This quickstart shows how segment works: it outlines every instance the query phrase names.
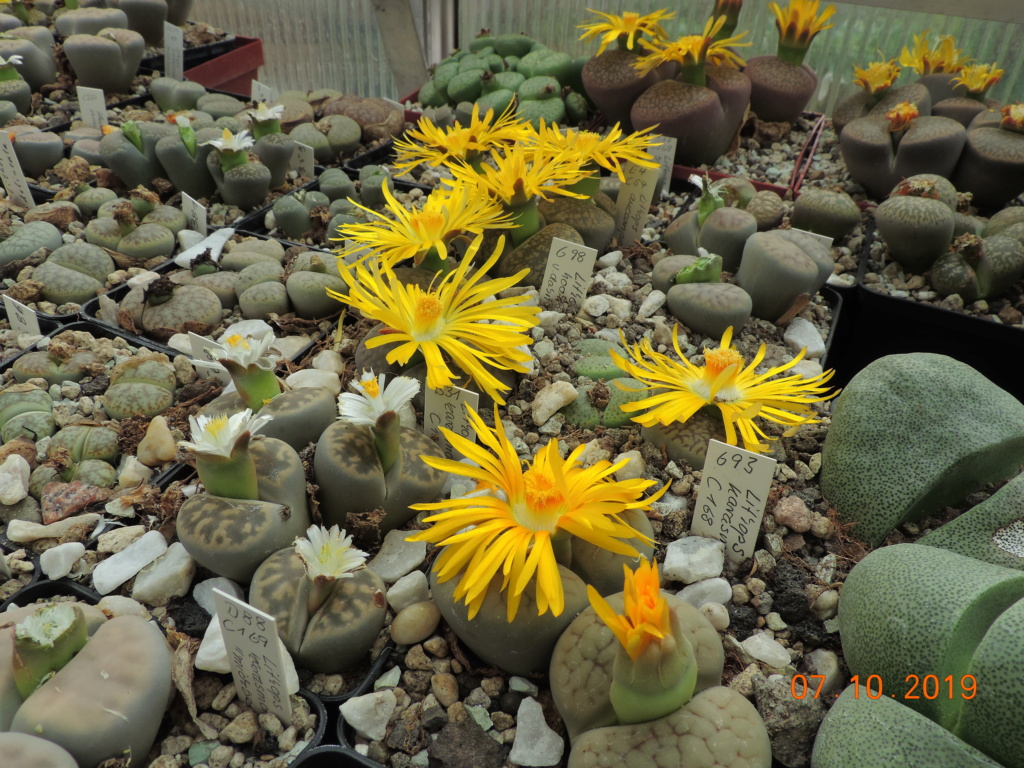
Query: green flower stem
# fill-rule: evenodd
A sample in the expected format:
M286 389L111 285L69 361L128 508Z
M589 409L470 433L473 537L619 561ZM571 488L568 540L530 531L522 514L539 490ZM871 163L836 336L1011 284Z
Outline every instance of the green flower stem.
M809 47L798 45L787 45L780 40L776 54L778 59L800 65L802 64L807 53Z
M16 626L12 659L13 675L17 689L22 699L26 699L47 679L62 668L84 647L88 640L87 626L81 606L71 603L58 603L41 607L31 616Z
M140 132L138 127L133 121L127 121L121 125L121 132L139 152L143 152L143 144Z
M19 73L13 64L9 64L0 68L0 82L5 81L14 81L22 79Z
M233 168L246 164L248 161L247 152L244 150L235 151L225 150L219 150L219 160L222 172L226 173Z
M572 539L571 535L560 529L556 529L551 536L551 542L553 553L557 563L567 568L571 568L572 560L572 552L571 545Z
M252 410L255 415L267 402L282 393L281 384L273 370L266 370L254 364L244 368L232 360L224 358L217 361L226 367L239 394L246 406Z
M383 474L386 476L399 459L401 455L401 427L398 415L393 411L387 411L378 418L375 424L371 429L373 433L378 456L381 464Z
M280 120L270 120L262 121L252 120L252 132L253 140L258 140L264 136L274 134L281 133Z
M670 609L671 634L660 640L650 643L634 662L620 644L613 666L610 698L620 725L654 721L674 712L692 698L697 678L697 665L692 645L681 629L676 613Z
M28 10L24 3L19 0L15 0L11 3L13 14L26 26L31 26Z
M508 209L516 225L509 231L513 247L520 245L540 230L540 218L537 198L535 197L522 203L509 205Z
M235 446L230 457L225 457L199 453L195 454L196 467L200 479L209 494L226 498L253 500L259 499L258 480L254 461L248 451L249 436L247 431Z
M440 273L442 277L452 271L453 267L451 258L441 258L436 248L431 248L417 266L432 272Z
M676 79L682 82L699 86L707 86L707 80L704 62L699 64L683 65L681 63Z
M585 195L592 200L594 196L600 189L600 168L597 163L587 163L583 170L590 171L590 175L581 179L577 182L564 188L569 191Z
M79 9L79 0L64 0L64 8L67 10L75 10Z
M194 129L190 126L179 126L179 135L186 149L193 160L196 158L197 148L197 141Z

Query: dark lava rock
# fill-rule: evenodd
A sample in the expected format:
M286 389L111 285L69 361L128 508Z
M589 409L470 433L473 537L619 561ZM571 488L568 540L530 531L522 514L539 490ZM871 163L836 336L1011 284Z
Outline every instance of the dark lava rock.
M756 629L757 619L757 613L750 605L736 605L731 603L726 606L729 614L730 620L729 627L737 639L741 642L753 634Z
M429 756L448 768L501 768L508 750L490 737L475 721L469 719L458 723L447 723L427 750Z
M759 674L752 679L758 712L764 721L771 742L773 758L788 768L802 768L808 765L812 745L820 723L825 713L824 701L809 695L799 700L794 698L787 681L771 681Z
M809 609L809 604L805 589L806 578L804 572L794 565L785 560L780 560L777 565L771 590L773 598L773 607L787 624L792 624L800 621L808 615Z
M805 646L817 647L825 644L829 634L822 623L811 619L807 619L788 626L791 632L791 641L799 640L803 642Z
M498 709L503 712L515 716L518 712L519 707L521 703L526 696L524 693L510 690L501 694L498 703Z
M80 395L92 397L105 393L109 386L109 378L102 374L88 379L84 379L81 383Z
M174 621L175 630L195 638L203 639L211 619L210 615L191 598L172 598L167 604L167 613Z
M422 728L431 733L439 731L448 721L448 717L446 712L441 706L432 706L423 711L421 718L421 723Z

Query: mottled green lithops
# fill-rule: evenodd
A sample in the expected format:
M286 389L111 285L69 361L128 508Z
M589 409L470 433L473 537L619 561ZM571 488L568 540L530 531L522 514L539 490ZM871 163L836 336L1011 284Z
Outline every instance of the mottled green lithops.
M305 449L308 445L316 443L323 431L337 419L337 401L329 390L317 387L305 387L282 392L271 398L259 411L274 418L261 429L261 434L284 441L298 451ZM201 414L213 416L235 413L248 406L236 392L222 395L203 408Z
M632 417L621 409L622 405L644 397L642 392L632 392L620 388L619 384L625 387L633 387L638 389L643 385L620 372L619 376L607 384L585 384L579 387L576 400L561 409L559 413L563 414L566 424L579 428L592 429L601 426L612 428L620 428L629 424Z
M181 333L187 325L198 332L214 327L220 322L222 315L222 307L220 298L210 290L199 285L184 285L176 287L172 285L164 301L158 302L155 294L151 294L140 306L140 314L141 326L149 333L159 339L167 339L176 333ZM142 299L143 291L140 290L135 301ZM130 300L126 296L125 304Z
M336 274L307 270L293 271L288 277L285 284L289 300L296 314L300 317L309 319L326 317L339 311L337 300L328 294L328 290L347 295L348 289L347 284Z
M7 443L19 437L25 437L34 441L53 434L57 427L52 412L53 400L45 390L27 384L18 384L7 388L0 394L0 441Z
M43 284L43 298L59 306L68 303L82 304L96 296L106 282L108 275L116 269L114 262L102 248L88 243L78 242L64 245L54 250L46 262L35 269L32 277Z
M46 248L52 251L60 247L63 243L60 231L53 225L47 222L39 221L29 223L14 229L13 233L0 244L0 266L5 266L12 262L25 259L40 248Z
M279 551L265 560L254 574L249 592L250 604L276 617L279 635L299 667L320 673L336 673L349 669L364 659L383 627L387 612L386 589L380 577L365 567L365 553L351 546L351 538L336 527L329 529L313 525L293 546Z
M936 290L944 296L956 293L967 303L1002 295L1016 283L1024 272L1024 245L1016 238L998 235L982 239L972 234L965 234L956 239L948 252L939 257L932 266L931 281Z
M109 416L115 419L123 419L135 416L143 416L151 418L164 412L173 402L176 385L174 368L164 354L136 356L115 366L110 375L110 385L103 397L103 406Z
M667 292L667 305L671 314L694 332L713 337L721 337L728 327L742 328L751 317L752 307L751 295L742 288L731 283L711 282L673 285Z
M888 247L891 257L907 270L919 274L930 268L937 258L947 250L951 242L955 223L954 212L945 204L938 200L914 196L901 195L887 199L876 208L875 219L879 234Z
M23 383L33 378L41 378L52 384L60 384L66 381L78 382L93 371L100 361L97 355L89 350L70 351L67 355L58 353L58 348L25 353L12 364L12 370L17 381Z
M89 459L101 460L111 463L115 462L120 454L118 446L118 432L110 427L86 424L64 426L51 440L51 449L56 447L67 449L73 461L78 462Z
M1024 405L971 367L947 356L924 353L883 356L856 374L833 404L832 422L822 450L821 491L844 520L857 522L854 535L873 546L880 544L894 527L956 502L978 486L1014 475L1024 460Z
M850 196L844 192L809 188L803 192L794 204L791 222L793 227L819 233L836 239L844 237L859 223L861 215L860 209Z

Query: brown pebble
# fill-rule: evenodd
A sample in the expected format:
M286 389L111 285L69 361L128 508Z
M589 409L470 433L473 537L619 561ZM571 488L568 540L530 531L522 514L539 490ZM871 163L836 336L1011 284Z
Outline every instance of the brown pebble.
M432 601L423 601L408 606L398 613L391 625L390 630L392 639L400 645L411 645L422 641L429 637L436 629L441 617L440 611Z
M436 674L431 679L431 692L437 700L441 706L447 709L453 705L459 698L459 692L457 680L453 674Z
M445 658L448 654L449 650L447 642L442 637L436 636L430 638L423 643L423 647L425 651L437 658Z
M421 645L413 645L407 653L405 659L405 666L410 669L419 670L429 670L433 671L433 662L425 653Z

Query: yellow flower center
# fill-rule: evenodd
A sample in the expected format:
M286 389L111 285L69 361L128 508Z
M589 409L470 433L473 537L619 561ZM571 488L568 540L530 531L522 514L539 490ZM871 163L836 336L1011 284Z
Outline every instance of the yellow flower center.
M622 20L621 25L623 32L628 32L636 30L641 16L635 12L626 12L621 16Z
M225 339L225 343L232 348L241 347L245 349L250 349L250 346L240 334L233 334Z
M565 502L565 497L547 468L535 466L523 473L525 496L523 503L514 504L512 508L519 523L532 530L543 530L554 531Z
M364 392L368 397L376 399L380 396L380 389L376 378L371 378L361 382L362 387Z
M217 438L227 425L228 423L228 416L219 416L207 423L206 431L212 438Z
M919 111L915 104L905 101L898 104L886 113L886 117L890 122L890 131L895 132L899 131L909 126L911 122L919 116Z
M413 327L411 335L418 341L426 341L432 339L437 333L437 328L442 318L443 305L437 296L429 293L422 293L414 300L413 319Z
M744 363L743 357L734 348L729 347L705 351L705 362L706 378L712 380L729 367L733 365L737 365L741 368Z
M445 225L445 217L441 212L424 210L415 214L410 217L410 226L417 236L424 240L432 240L441 235Z

